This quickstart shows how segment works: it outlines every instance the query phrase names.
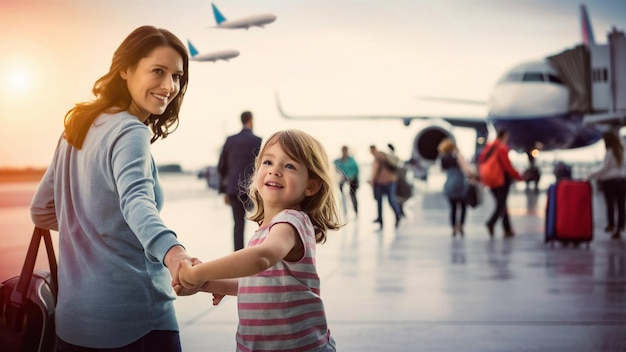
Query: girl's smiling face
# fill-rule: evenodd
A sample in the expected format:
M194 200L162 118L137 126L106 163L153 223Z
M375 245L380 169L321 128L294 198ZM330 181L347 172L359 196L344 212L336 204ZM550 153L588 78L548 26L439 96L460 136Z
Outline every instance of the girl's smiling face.
M261 157L261 161L256 176L256 187L261 196L265 208L280 210L290 208L295 209L299 209L299 205L305 197L315 194L317 189L315 180L309 178L309 173L307 168L302 164L292 159L283 149L278 142L267 147Z

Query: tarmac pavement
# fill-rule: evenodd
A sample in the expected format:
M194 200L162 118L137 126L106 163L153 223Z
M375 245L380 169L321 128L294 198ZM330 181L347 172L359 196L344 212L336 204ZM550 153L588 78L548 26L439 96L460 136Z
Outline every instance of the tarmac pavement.
M381 231L372 221L375 217L375 205L367 183L359 190L360 212L358 219L348 212L349 223L340 231L330 234L327 243L318 246L317 262L330 329L341 351L626 351L626 248L624 240L613 240L602 232L604 208L601 197L594 197L595 237L589 248L544 244L545 191L525 193L521 184L511 193L509 204L516 237L503 239L501 226L496 228L496 237L489 238L484 224L493 209L492 197L485 192L484 203L477 208L468 210L464 237L453 237L448 222L448 205L437 184L417 184L415 196L406 206L407 217L395 229L390 208L385 204L385 226ZM234 335L237 323L236 298L230 297L216 307L211 306L209 294L177 299L184 351L235 351ZM170 214L181 214L184 206L186 216L175 221L180 234L197 232L186 242L191 251L205 261L230 251L232 246L230 213L218 197L199 197L192 206L188 201L168 205L169 209L164 215L173 224ZM247 228L247 235L255 227L251 224ZM206 233L200 240L198 231Z
M510 194L509 207L516 236L504 239L498 223L495 238L488 237L484 223L493 208L492 198L486 192L483 204L468 211L464 237L453 237L448 222L448 204L441 194L439 184L427 184L416 184L415 196L405 206L406 216L396 230L389 205L384 205L384 227L381 231L372 221L375 217L375 206L370 187L364 182L359 190L360 212L358 219L348 212L348 225L336 232L331 232L326 243L318 246L317 263L329 325L339 351L495 351L626 351L626 240L611 240L609 235L602 232L604 208L600 196L594 197L595 237L590 247L544 244L544 227L545 191L526 193L521 184ZM205 261L232 252L232 222L230 210L216 193L193 175L162 175L167 199L162 215L168 225L175 229L190 253ZM206 294L177 298L176 305L184 351L234 351L237 320L236 297L226 297L218 307L211 306L211 296ZM0 208L0 223L7 232L0 236L1 274L19 269L32 227L25 206ZM255 224L248 223L246 230L247 237L254 231ZM19 237L9 236L10 232L25 234Z

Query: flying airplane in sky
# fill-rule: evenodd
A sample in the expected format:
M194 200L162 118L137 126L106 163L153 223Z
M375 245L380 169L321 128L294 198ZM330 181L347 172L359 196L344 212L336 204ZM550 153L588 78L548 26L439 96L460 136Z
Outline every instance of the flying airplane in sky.
M276 16L272 14L261 14L244 17L231 20L227 20L217 7L216 5L212 3L212 7L214 16L216 23L216 28L235 29L247 29L251 27L259 27L263 28L265 24L270 24L276 20Z
M188 47L190 55L190 60L197 61L210 61L215 62L219 60L227 61L232 58L239 56L239 51L235 50L225 50L203 53L199 53L195 46L194 46L190 40L187 40Z
M488 117L466 117L452 116L446 117L377 115L373 116L297 116L286 113L281 105L277 94L276 101L279 112L283 117L291 119L401 119L407 127L413 119L433 120L434 124L420 130L415 136L412 144L411 161L426 168L435 162L438 154L437 147L440 141L447 137L454 139L452 127L474 128L476 132L476 156L482 150L491 130L505 128L510 131L509 146L511 150L527 154L531 168L539 151L547 151L577 148L591 145L599 141L603 132L611 127L597 125L593 126L583 123L585 116L595 110L589 106L597 100L607 100L611 94L607 78L616 67L611 67L607 46L596 45L585 6L581 4L581 14L583 45L542 60L524 63L512 68L502 76L494 88L488 102ZM568 72L574 67L579 68L585 66L586 77L593 76L590 82L580 78L573 78ZM460 103L460 99L435 98ZM579 58L588 60L587 66L580 64ZM595 60L593 54L595 49L599 54ZM595 95L591 99L591 90ZM616 34L623 36L623 31ZM579 90L576 86L583 86ZM476 103L471 101L462 103Z

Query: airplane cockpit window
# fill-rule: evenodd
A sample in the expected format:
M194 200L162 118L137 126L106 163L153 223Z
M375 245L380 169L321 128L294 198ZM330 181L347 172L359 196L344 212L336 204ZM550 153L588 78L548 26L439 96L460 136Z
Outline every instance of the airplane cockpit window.
M548 81L552 83L560 84L564 84L563 83L560 78L554 75L549 73L548 76Z
M539 72L527 72L523 74L523 76L522 81L527 82L540 82L544 81L543 73Z
M520 72L511 72L502 79L499 83L510 82L517 82L521 81L522 77L522 73Z
M511 72L502 78L498 83L517 82L548 82L558 84L564 84L560 78L553 73L541 72L523 72L518 71L514 72Z

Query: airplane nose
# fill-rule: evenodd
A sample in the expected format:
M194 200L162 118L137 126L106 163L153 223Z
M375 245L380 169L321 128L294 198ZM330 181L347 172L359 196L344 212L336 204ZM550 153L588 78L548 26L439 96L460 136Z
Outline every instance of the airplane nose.
M558 115L567 113L569 109L569 91L565 86L553 84L546 82L513 82L509 83L502 83L496 86L489 100L489 111L492 116L525 117Z

